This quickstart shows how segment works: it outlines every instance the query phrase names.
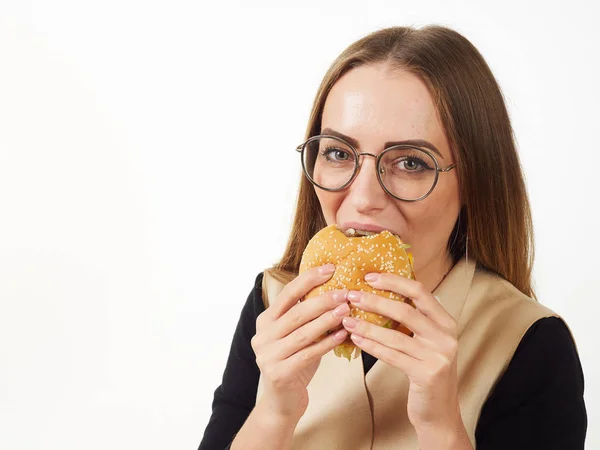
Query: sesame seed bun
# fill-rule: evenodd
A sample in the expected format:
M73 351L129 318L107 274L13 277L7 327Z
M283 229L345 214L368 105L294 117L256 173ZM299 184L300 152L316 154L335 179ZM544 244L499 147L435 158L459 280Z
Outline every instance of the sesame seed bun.
M411 300L393 292L374 289L364 280L364 276L369 272L384 273L394 273L411 279L415 278L413 267L412 256L407 250L408 246L401 241L399 237L388 231L366 236L348 236L336 225L330 225L319 231L309 242L303 253L299 269L299 273L332 262L336 267L334 274L327 282L314 288L305 296L304 300L318 296L328 291L346 289L373 293L377 295L399 301L404 301L414 306ZM409 329L386 317L350 306L350 316L389 328L396 329L408 335L413 335ZM343 356L350 360L353 352L356 359L360 351L348 337L345 341L334 349L334 353L339 357ZM330 333L342 328L342 325L335 330L330 330Z

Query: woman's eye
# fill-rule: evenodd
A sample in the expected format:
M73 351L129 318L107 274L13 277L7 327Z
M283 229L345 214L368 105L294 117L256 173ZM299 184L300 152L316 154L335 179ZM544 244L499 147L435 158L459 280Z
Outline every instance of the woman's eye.
M420 161L415 159L404 159L398 162L398 166L401 170L412 171L417 171L417 170L426 168L424 164Z
M326 158L330 160L342 162L340 161L347 161L351 159L351 155L346 151L340 149L330 148L331 149L326 149L323 153Z

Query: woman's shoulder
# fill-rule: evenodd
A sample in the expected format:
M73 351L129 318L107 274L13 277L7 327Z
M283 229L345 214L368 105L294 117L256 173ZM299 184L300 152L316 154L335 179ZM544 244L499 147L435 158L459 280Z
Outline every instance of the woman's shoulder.
M285 286L297 276L297 274L291 272L270 268L263 271L261 279L261 296L264 307L267 308L274 302L277 296Z
M583 393L584 377L575 342L566 322L561 317L544 317L532 324L522 338L510 362L505 374L499 382L496 391L501 395L503 391L509 391L518 396L512 398L530 398L550 392L558 393L568 391L573 393L578 392Z
M536 415L540 416L542 409L559 407L571 410L581 423L585 423L585 408L583 401L584 377L574 338L565 320L550 308L524 294L509 282L491 271L479 269L474 276L472 288L479 291L478 315L487 316L489 329L493 330L494 342L502 342L502 337L497 333L514 332L515 349L505 369L499 379L483 409L481 426L485 428L499 422L500 418L515 415L514 411L519 411L519 416L525 421ZM573 428L578 428L580 424L572 423Z
M538 430L546 445L539 448L582 448L587 426L587 417L584 399L584 376L574 340L568 327L561 317L544 317L533 323L522 338L505 372L498 381L483 407L477 429L477 439L482 448L501 448L503 442L514 444L530 436L531 430ZM548 429L547 423L553 423L555 427Z
M543 317L560 317L557 313L537 300L528 296L518 289L511 283L496 273L478 265L474 274L470 291L480 299L479 309L489 309L491 308L501 310L508 315L518 315L522 317L527 315L532 317L532 322Z
M513 357L513 361L522 361L537 368L538 373L548 375L552 373L556 374L569 367L577 371L576 375L579 381L583 382L583 376L574 338L564 319L558 316L543 317L531 325L521 340ZM553 369L546 373L545 369Z
M262 296L262 289L264 277L264 272L260 272L255 277L254 282L246 300L242 308L240 322L244 324L253 324L256 319L265 309Z
M265 270L260 272L256 275L254 285L253 287L254 291L259 290L263 287L262 286L263 280L267 271L268 270Z

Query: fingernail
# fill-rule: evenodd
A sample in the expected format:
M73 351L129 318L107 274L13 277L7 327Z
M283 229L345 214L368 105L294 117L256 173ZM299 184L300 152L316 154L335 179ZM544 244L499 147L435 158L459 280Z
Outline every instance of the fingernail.
M348 300L355 303L359 303L362 296L362 292L358 291L350 291L347 295Z
M439 303L441 304L441 301L439 297L438 296L434 296L438 302Z
M362 337L354 334L353 334L350 336L353 342L354 341L356 343L360 343L363 339Z
M340 330L335 333L334 334L334 339L337 340L344 340L348 333L345 329L341 329L343 330Z
M340 305L334 309L334 314L339 317L343 316L349 312L349 307L347 303L343 303L345 304Z
M357 320L351 317L345 317L342 322L343 322L344 327L348 329L354 329L356 326L358 322Z
M375 282L379 278L379 274L375 273L370 273L365 275L365 281L370 282Z
M347 299L347 291L345 290L341 291L337 291L333 292L333 298L334 302L338 303L345 302Z
M320 267L319 268L319 272L323 275L328 275L334 272L335 270L335 266L332 264L327 264Z

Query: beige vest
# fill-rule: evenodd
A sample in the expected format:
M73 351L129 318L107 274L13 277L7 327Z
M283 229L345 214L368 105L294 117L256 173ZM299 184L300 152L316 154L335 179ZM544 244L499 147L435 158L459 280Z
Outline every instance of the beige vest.
M418 450L418 443L415 432L407 416L408 378L400 371L378 360L365 376L361 356L349 362L329 352L322 359L316 374L308 386L309 407L295 429L293 449L362 450ZM556 316L554 312L526 296L502 278L476 266L474 262L463 258L452 269L434 293L458 324L458 360L459 400L464 426L475 448L475 429L483 405L497 381L506 369L523 335L534 322L543 317ZM273 303L284 285L269 276L265 279L268 299ZM258 398L263 390L259 381Z

